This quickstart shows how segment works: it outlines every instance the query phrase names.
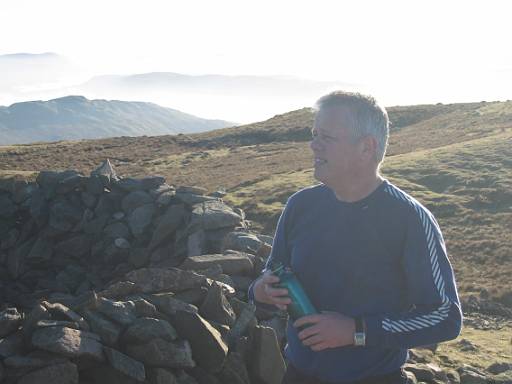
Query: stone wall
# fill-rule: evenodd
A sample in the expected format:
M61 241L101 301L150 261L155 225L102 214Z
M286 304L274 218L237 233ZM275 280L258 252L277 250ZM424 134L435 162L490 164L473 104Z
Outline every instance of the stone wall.
M255 307L245 301L248 285L260 272L270 247L268 237L250 233L242 211L231 208L222 202L222 193L207 195L205 190L195 187L175 187L168 185L162 177L150 176L140 179L118 177L108 161L87 177L74 171L40 172L35 183L18 180L3 182L0 191L0 383L278 383L285 368L274 329L261 325L269 315L261 312L256 319Z

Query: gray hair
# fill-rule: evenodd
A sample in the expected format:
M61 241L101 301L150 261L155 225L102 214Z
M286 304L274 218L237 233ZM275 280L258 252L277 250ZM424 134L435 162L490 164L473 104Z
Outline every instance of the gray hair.
M354 141L365 136L371 135L377 140L377 150L375 156L375 160L379 163L383 161L387 146L389 134L389 119L385 108L379 105L374 97L357 93L341 91L335 91L320 98L317 102L315 107L317 111L333 108L346 108L348 115L348 119L350 123L349 130Z

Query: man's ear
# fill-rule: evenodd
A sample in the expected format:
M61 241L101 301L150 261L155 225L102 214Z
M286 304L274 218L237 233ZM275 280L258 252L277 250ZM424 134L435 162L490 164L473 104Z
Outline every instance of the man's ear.
M373 160L376 158L377 149L378 145L377 141L375 137L371 135L368 135L363 138L361 143L362 145L362 154L364 159Z

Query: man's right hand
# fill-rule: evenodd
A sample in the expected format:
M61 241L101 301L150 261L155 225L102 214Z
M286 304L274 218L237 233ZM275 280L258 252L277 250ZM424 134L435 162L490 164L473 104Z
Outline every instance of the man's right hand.
M256 301L277 306L279 309L286 310L287 305L291 303L291 299L288 296L288 290L284 288L276 288L273 284L279 283L280 279L276 276L271 273L271 271L266 271L261 277L257 279L255 283L253 288L254 292L254 297Z

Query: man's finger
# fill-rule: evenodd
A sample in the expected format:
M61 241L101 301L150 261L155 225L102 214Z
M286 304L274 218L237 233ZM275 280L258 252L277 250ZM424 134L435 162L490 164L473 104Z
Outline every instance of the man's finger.
M304 329L298 333L298 336L300 340L304 340L308 338L317 334L318 334L319 330L317 326L315 325L311 326L310 326Z
M314 315L310 315L304 316L296 320L293 324L294 327L300 327L307 324L314 324L320 321L322 317L320 316L322 315L315 314Z
M324 340L322 336L318 334L317 334L302 340L303 345L308 346L314 346L324 342Z

